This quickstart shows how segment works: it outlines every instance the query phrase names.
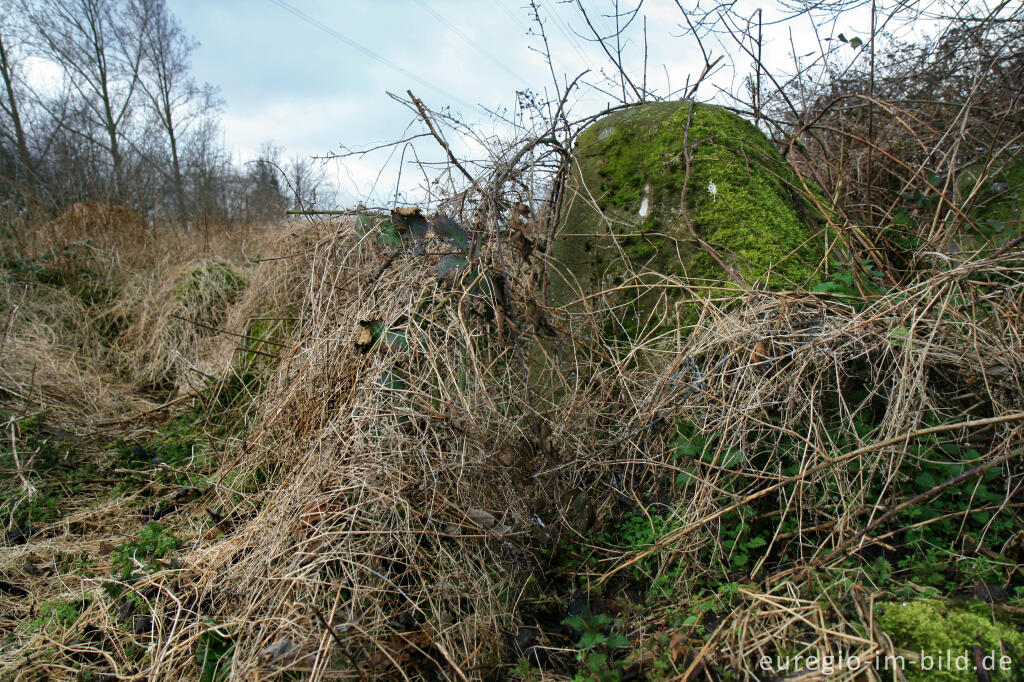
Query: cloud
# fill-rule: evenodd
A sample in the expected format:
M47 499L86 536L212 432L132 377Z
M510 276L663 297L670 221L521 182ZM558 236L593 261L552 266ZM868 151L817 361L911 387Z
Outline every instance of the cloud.
M616 87L601 77L615 72L580 14L570 4L547 2L540 4L557 86L541 51L542 43L518 0L392 0L370 3L340 3L333 0L286 0L292 6L329 30L323 31L273 2L168 0L172 10L203 45L193 54L196 77L220 86L227 105L223 124L228 145L241 157L251 156L263 141L272 140L289 155L320 155L401 138L415 114L387 96L388 91L404 96L408 88L435 110L447 107L470 124L501 134L508 126L490 121L488 111L511 111L515 105L516 91L527 87L549 98L585 69L591 70L586 79L599 87L582 87L568 104L572 115L583 116L602 110L615 96L601 91ZM649 87L665 94L697 76L704 63L694 40L679 38L681 17L674 3L648 2L644 8L647 13L647 75ZM338 172L341 202L357 202L361 192L398 179L397 167L377 176L388 155L384 153L348 161L346 169ZM624 64L638 82L643 79L644 53L642 26L638 21L624 45ZM614 29L614 18L593 10L589 15L597 30L606 33ZM433 140L424 140L420 154L433 158L439 151ZM729 88L728 74L721 74L717 85ZM378 59L347 43L355 41Z

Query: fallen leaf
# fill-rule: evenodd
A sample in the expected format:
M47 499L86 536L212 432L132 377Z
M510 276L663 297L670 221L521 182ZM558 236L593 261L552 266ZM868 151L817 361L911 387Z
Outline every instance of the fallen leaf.
M478 525L484 528L492 528L497 522L496 518L490 513L484 510L478 509L471 509L465 514L469 519Z
M680 633L676 633L672 635L670 646L671 656L672 663L676 663L680 657L685 657L687 648L684 637Z
M360 321L354 333L354 345L361 350L366 350L373 344L372 322L366 322Z
M766 360L767 350L767 346L763 340L759 340L754 347L752 360L753 359L754 364L763 362Z
M295 646L294 642L288 637L282 637L260 651L260 658L265 660L272 661L279 659L288 654Z
M204 533L203 538L207 540L211 540L219 538L225 534L223 530L219 527L215 526Z
M512 529L510 526L499 524L489 530L499 539L503 539L508 536L512 533Z
M1009 594L1002 586L985 581L980 581L970 588L971 594L979 600L989 603L1005 603L1009 598Z

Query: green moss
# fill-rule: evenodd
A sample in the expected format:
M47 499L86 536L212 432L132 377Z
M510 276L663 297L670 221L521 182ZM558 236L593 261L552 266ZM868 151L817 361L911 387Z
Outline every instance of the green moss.
M968 169L957 185L962 196L968 196L976 184L980 182L969 216L979 229L983 235L997 242L1018 236L1024 227L1024 153L992 167L982 178L981 168Z
M721 282L729 277L698 243L679 213L687 170L683 144L691 152L690 179L686 191L686 209L695 233L750 283L765 282L774 289L814 283L821 252L808 227L808 211L799 196L797 179L782 157L753 125L720 107L695 103L691 112L689 102L665 102L632 107L602 118L580 133L575 150L575 165L560 236L552 252L571 272L564 287L556 286L556 298L568 299L566 288L591 292L620 282L631 273L644 271Z
M253 319L248 325L238 353L230 370L210 385L211 408L209 417L212 425L219 426L223 429L244 424L244 414L254 398L262 393L276 363L276 358L283 350L281 344L294 329L294 322L286 318L276 319Z
M71 625L78 619L82 602L65 599L57 599L41 603L38 610L38 618L22 623L21 628L24 633L33 633L41 630L50 631L62 627L67 627Z
M123 544L114 550L112 557L118 580L125 582L131 581L139 577L139 571L154 572L164 568L162 560L166 555L176 550L182 545L182 540L155 522L149 524L138 531L136 542Z
M244 273L234 266L222 261L202 261L188 269L177 283L177 299L183 303L187 303L198 300L203 300L210 296L232 296L246 287L248 282Z
M928 656L916 662L907 657L904 674L910 682L965 681L979 679L974 667L973 648L979 646L983 655L995 655L996 668L989 671L992 680L1017 680L1024 676L1024 634L1009 624L996 619L986 611L989 607L981 603L973 607L953 607L939 601L929 600L919 600L907 602L892 602L880 604L876 620L898 649ZM956 670L957 658L966 655L969 670ZM999 664L1002 656L1009 657L1011 670L1001 670ZM951 655L953 663L952 667L946 662L942 670L938 669L938 660L948 661ZM933 663L930 669L924 669L930 659Z
M0 439L0 517L6 521L11 529L55 521L68 511L68 503L84 485L83 480L96 476L96 462L84 453L77 436L48 424L39 416L18 419L17 413L0 407L0 423L13 426L13 434L5 428L5 438ZM22 474L37 489L34 495L25 495L20 479L15 473L16 469L12 447L12 441L21 455Z

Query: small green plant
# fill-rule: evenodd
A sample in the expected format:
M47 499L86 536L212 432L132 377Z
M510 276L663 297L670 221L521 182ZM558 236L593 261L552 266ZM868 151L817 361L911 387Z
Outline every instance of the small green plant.
M533 666L529 660L525 657L520 657L514 667L510 670L510 674L522 682L533 682L539 678L539 670Z
M195 662L200 669L200 682L217 682L227 679L230 669L231 656L234 647L234 643L231 633L213 621L209 621L207 629L199 635L195 657Z
M57 553L54 558L60 573L76 573L82 575L90 575L93 561L86 552L80 552L78 553Z
M33 633L39 631L49 631L57 628L70 626L77 620L80 614L80 608L85 602L78 602L65 599L58 599L41 603L38 617L22 624L21 628L24 633Z
M576 643L577 659L584 667L576 675L576 681L611 682L620 678L625 664L621 660L617 660L612 657L613 650L629 646L629 641L620 633L613 629L617 626L621 627L621 622L614 620L610 615L589 613L585 615L569 616L562 623L582 633Z
M180 547L182 541L170 532L163 529L159 524L154 522L140 530L135 542L124 544L114 550L113 561L117 578L123 582L131 582L144 573L154 572L166 566L161 560L169 553Z

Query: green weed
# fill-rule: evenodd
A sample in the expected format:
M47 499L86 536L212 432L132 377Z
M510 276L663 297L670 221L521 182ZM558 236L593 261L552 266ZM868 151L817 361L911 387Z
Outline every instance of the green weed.
M156 523L150 523L139 531L135 542L124 544L114 550L112 557L117 579L123 582L131 582L145 573L151 573L165 568L164 557L181 546L182 540Z
M622 626L622 621L614 619L606 614L596 614L588 613L584 615L571 616L565 619L562 623L582 633L575 644L578 662L583 666L574 679L578 682L611 682L621 678L625 665L624 660L612 658L615 650L631 646L625 636L614 629Z

